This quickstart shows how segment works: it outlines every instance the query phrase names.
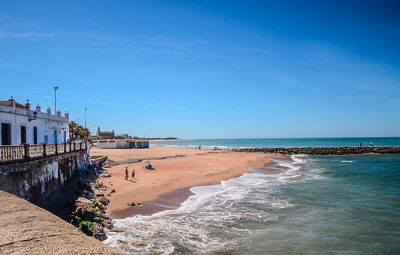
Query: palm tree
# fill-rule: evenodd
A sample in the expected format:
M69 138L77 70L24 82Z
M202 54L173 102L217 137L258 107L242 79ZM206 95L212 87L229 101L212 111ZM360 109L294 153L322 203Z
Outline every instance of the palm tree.
M72 121L69 124L69 136L71 141L74 141L76 138L76 130L77 126L78 126L76 122Z
M70 140L73 141L79 140L82 141L90 141L90 131L88 128L84 128L73 121L72 120L69 124L69 128Z

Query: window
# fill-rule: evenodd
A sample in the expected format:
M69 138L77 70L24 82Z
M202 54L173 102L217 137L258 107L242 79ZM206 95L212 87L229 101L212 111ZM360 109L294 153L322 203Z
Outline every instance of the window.
M37 127L35 126L33 130L34 134L33 135L34 140L33 143L36 144L37 144Z
M26 126L21 126L21 144L26 144Z
M11 145L11 124L5 123L1 123L1 131L2 145Z

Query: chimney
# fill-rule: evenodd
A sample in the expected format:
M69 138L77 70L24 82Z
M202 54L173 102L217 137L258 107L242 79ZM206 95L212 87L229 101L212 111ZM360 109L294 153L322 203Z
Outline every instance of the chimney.
M13 98L13 96L11 96L8 101L9 101L9 106L13 106L13 104L15 101Z
M39 104L37 104L36 107L36 112L41 112L41 108Z
M69 114L67 109L65 113L65 118L69 119Z
M47 109L47 114L51 114L51 109L49 105Z
M57 110L56 114L57 116L61 116L61 111L59 110Z
M30 110L30 106L29 99L27 99L27 101L25 105L25 108L28 110Z

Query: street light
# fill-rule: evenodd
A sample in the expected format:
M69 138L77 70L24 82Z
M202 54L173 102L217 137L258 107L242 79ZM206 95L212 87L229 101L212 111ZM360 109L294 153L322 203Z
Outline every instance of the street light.
M87 107L85 107L85 129L86 127L86 115Z
M56 91L58 88L58 86L56 86L54 87L55 95L55 105L54 109L55 115L57 114L56 105Z

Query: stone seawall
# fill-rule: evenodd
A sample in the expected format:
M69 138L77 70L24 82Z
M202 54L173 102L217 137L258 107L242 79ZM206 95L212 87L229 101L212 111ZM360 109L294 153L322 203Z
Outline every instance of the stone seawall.
M80 167L84 168L88 166L90 162L88 151L84 150L60 155L57 155L46 158L24 162L5 164L0 164L0 189L9 193L14 194L36 204L40 204L52 198L59 193L61 188L67 180L74 176L76 170Z
M370 153L391 154L400 154L400 146L358 146L350 147L344 146L346 147L298 147L266 148L240 148L230 149L230 151L239 152L258 152L271 153L291 155L294 154L322 155L339 155L362 154Z

